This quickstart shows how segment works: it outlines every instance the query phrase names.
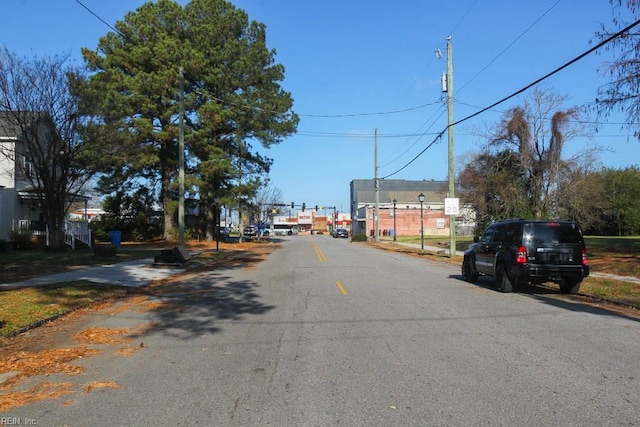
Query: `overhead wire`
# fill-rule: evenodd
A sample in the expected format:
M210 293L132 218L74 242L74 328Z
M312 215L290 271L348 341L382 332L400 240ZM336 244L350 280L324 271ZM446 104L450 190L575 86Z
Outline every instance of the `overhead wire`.
M415 141L404 151L396 157L388 162L378 167L382 168L386 167L392 164L398 160L403 156L420 141L435 124L438 119L446 112L446 109L440 108L440 113L433 121L431 125L421 134L417 137ZM431 121L433 117L438 111L438 109L427 121ZM396 150L391 155L395 154Z
M586 51L540 78L494 103L445 127L441 133L423 150L419 154L397 171L380 179L386 179L398 173L412 163L431 147L450 127L455 126L479 115L493 108L522 93L550 77L554 75L602 47L630 30L640 24L640 20L638 20L602 41Z
M125 36L119 31L94 12L88 7L79 0L75 0L78 4L88 11L88 12L99 20L112 30L118 34L122 37L125 38Z
M459 92L467 86L512 46L532 28L558 4L562 0L558 0L550 7L507 46L495 57L488 63L466 83L461 88L456 91ZM450 34L453 34L471 11L478 1L479 0L475 0L461 18L451 31ZM422 138L418 138L413 144L399 156L381 167L385 167L395 162L418 142ZM411 160L411 162L415 161L417 157ZM400 172L398 171L393 174ZM429 144L430 146L434 144Z
M479 115L488 110L524 92L534 86L572 65L576 62L587 56L620 36L631 29L640 24L640 20L637 21L599 43L571 60L517 91L486 107L464 118L453 123L451 126L457 125Z
M459 93L481 74L483 72L501 56L529 31L540 21L554 8L559 4L561 0L558 0L550 7L539 17L532 23L510 43L501 51L490 61L472 77L455 92Z
M348 114L337 114L333 115L323 114L302 114L298 113L297 115L301 117L320 118L346 118L363 116L382 115L386 115L397 114L415 110L427 107L438 103L440 102L432 102L434 103L429 103L403 109L381 112L356 113ZM261 110L264 111L269 111L267 110Z
M384 179L392 176L398 173L407 167L420 157L439 140L449 127L457 125L473 118L489 110L524 92L543 81L554 75L597 50L630 30L640 24L639 19L621 30L613 34L575 58L520 89L486 107L447 126L419 153L402 167L393 173L380 179ZM384 112L360 113L335 115L297 114L302 117L334 118L379 115L397 114L427 107L436 103L428 103L419 106ZM466 83L460 90L465 87L490 65L557 5L561 1L558 0L511 43ZM99 20L109 28L124 38L125 36L118 30L94 12L87 6L79 0L75 0L78 4ZM228 104L236 105L241 108L245 108L258 109L264 111L270 111L254 106L244 106L214 97L212 99ZM461 19L454 29L463 21L466 16L479 0L476 0L470 7ZM421 134L416 143L427 133Z

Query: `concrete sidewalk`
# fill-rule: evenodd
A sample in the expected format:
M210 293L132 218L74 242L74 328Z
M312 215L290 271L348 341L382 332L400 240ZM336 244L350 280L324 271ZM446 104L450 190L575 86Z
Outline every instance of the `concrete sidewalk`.
M163 265L156 265L153 258L146 258L96 267L90 267L82 268L72 271L42 276L18 282L0 284L0 290L14 289L23 287L36 286L41 286L47 284L74 281L83 281L133 287L141 287L151 282L173 276L184 272L185 268L179 268Z
M449 255L449 247L444 247L432 246L424 245L424 250L428 252L432 252L438 254L442 254ZM381 240L381 243L395 243L404 246L410 247L416 249L421 249L422 245L418 243L409 243L401 242L397 241ZM464 255L464 251L459 250L456 251L456 255L462 256Z

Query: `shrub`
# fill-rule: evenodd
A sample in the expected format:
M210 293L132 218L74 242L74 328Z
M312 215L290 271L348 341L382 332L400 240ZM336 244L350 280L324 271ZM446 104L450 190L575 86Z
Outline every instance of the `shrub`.
M355 234L353 235L352 236L352 242L365 242L367 241L367 237L366 234Z
M8 252L8 246L6 241L2 239L0 239L0 253L3 253Z
M10 233L11 239L14 243L16 249L31 249L33 246L32 238L32 234L30 230L19 229L15 229Z

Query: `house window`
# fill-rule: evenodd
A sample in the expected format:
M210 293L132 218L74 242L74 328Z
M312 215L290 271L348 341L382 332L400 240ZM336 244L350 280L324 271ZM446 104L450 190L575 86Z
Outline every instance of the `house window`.
M28 161L26 156L23 156L23 160L22 164L23 174L28 177L32 177L34 173L33 163L29 161Z

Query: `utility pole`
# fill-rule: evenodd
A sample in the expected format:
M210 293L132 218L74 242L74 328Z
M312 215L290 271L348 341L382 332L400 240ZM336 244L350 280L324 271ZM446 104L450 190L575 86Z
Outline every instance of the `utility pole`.
M374 176L375 207L374 218L374 225L375 229L374 234L375 238L375 242L380 242L379 231L379 190L378 167L378 146L377 129L376 127L374 137L375 141L374 146L374 161L375 165Z
M446 80L448 119L448 198L455 198L455 177L454 154L454 140L453 117L453 77L452 50L451 35L447 39L447 76ZM450 215L450 219L449 226L450 230L449 249L449 257L453 257L456 252L455 225L456 214Z
M242 192L242 169L243 165L242 161L244 149L243 139L241 134L239 128L237 128L235 137L237 141L239 153L238 160L238 166L239 174L238 183L239 191ZM238 224L240 236L239 241L241 244L243 241L244 230L243 227L243 203L244 199L242 193L240 193L238 199L239 202L238 207Z
M179 230L178 245L181 249L185 249L185 208L184 204L185 184L185 176L184 165L185 161L184 156L184 70L182 66L179 69L179 194L178 217L178 224Z

